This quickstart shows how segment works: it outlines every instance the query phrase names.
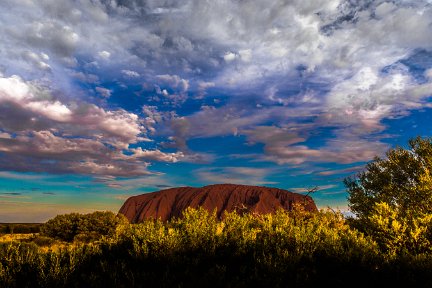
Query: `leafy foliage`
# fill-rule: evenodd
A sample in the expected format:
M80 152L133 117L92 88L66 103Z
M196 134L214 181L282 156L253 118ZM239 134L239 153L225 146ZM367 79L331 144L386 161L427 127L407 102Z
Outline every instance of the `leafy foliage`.
M379 202L385 202L391 207L399 210L399 213L403 215L432 213L432 138L423 139L418 137L409 141L409 148L405 149L401 147L389 150L386 154L387 158L383 159L377 157L371 162L367 164L365 171L353 178L346 178L344 181L349 193L349 204L352 211L359 217L366 217L374 211L372 208Z
M111 212L101 212L97 211L89 214L81 214L75 213L59 215L45 223L41 228L41 234L50 237L69 242L75 240L86 242L99 239L103 236L112 236L115 232L116 228L118 225L127 223L127 219L122 215L117 215Z
M400 254L415 254L428 253L432 252L431 238L432 214L422 214L422 216L408 217L401 215L397 209L393 208L385 202L380 202L375 205L372 213L364 223L368 226L363 228L378 244L383 251L391 255Z
M354 178L348 178L344 181L349 193L349 206L356 215L357 219L351 219L352 226L372 237L378 244L381 250L391 255L400 254L414 254L431 253L432 232L432 138L423 139L418 137L409 141L409 149L399 147L389 150L385 159L377 158L366 166L366 170Z
M429 252L418 255L387 253L386 247L350 227L341 214L325 211L314 213L306 212L300 208L290 212L280 210L276 214L262 215L226 213L221 221L214 213L201 209L189 209L184 212L184 217L166 223L158 220L149 220L139 224L118 224L114 233L95 242L84 243L77 241L68 244L64 241L59 247L56 241L48 248L46 238L35 238L34 243L16 241L0 244L0 287L173 287L315 287L319 285L348 286L355 279L357 285L370 285L370 281L378 285L404 285L413 287L430 286L432 278L429 272L432 267L432 258ZM386 213L393 213L382 205L380 212L383 217L375 220L377 234L390 238L401 247L415 243L400 242L396 235L403 229L396 224L387 223ZM393 237L384 230L394 226ZM102 221L95 221L94 225L104 225ZM60 223L65 220L63 216L58 218ZM68 220L73 222L75 215Z

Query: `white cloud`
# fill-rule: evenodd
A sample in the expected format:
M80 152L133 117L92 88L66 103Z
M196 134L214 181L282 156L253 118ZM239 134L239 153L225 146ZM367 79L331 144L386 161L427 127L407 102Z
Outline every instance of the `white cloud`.
M223 57L226 62L230 62L236 59L237 57L237 55L231 52L227 52Z
M0 133L0 138L7 139L11 139L12 138L10 134L9 133L1 132Z
M140 76L140 74L138 72L130 70L121 70L122 73L127 77L132 78L136 78Z
M111 53L107 51L101 51L99 52L98 53L99 57L103 58L104 59L109 59L111 55Z
M50 71L51 69L50 65L45 62L43 62L49 60L49 56L43 53L42 53L39 55L35 53L30 51L27 51L23 53L23 58L28 61L35 66L42 70Z
M132 157L135 158L143 159L149 161L168 162L172 162L174 163L180 161L178 160L184 157L184 155L182 152L170 153L166 153L162 152L159 150L149 150L143 149L139 147L139 148L129 150L133 153Z
M156 78L162 82L168 84L171 88L180 90L180 92L186 92L189 88L189 81L185 79L180 78L178 75L170 75L166 74L164 75L157 75Z
M239 51L239 55L241 59L242 60L246 62L248 62L252 60L252 53L251 49L244 49Z
M67 106L63 104L58 101L36 101L32 102L29 102L22 106L33 112L43 115L52 120L63 122L68 122L71 118L72 112Z
M64 99L57 98L44 88L15 76L8 78L0 77L0 112L5 116L0 119L0 125L3 130L0 135L0 149L3 153L0 162L0 168L7 170L61 173L69 173L122 176L145 175L151 174L147 169L150 161L176 162L183 157L183 153L165 153L159 150L128 149L130 144L134 144L147 139L144 135L146 128L142 127L138 115L121 110L106 110L95 105L84 102L63 102ZM126 149L132 156L123 153Z

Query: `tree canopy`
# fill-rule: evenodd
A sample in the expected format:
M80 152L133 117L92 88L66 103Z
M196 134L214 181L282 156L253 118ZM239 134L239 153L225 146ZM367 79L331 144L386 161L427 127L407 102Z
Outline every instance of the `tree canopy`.
M355 227L373 238L382 249L391 255L411 253L415 254L432 252L432 181L431 173L432 165L432 138L425 138L417 137L409 141L407 149L397 147L388 151L385 158L376 157L372 162L368 163L364 171L360 173L355 177L346 178L344 182L349 194L349 206L357 218L349 220Z
M115 232L117 225L128 223L127 219L122 215L117 215L111 212L96 211L96 212L85 214L72 213L68 214L58 215L44 223L41 228L41 234L47 236L65 241L71 241L75 240L86 241L96 240L104 236L112 236Z
M385 158L376 157L372 162L368 163L364 171L360 173L355 177L346 178L344 182L347 188L349 195L349 206L352 212L358 217L366 217L373 213L373 209L376 204L383 202L387 204L392 208L398 210L401 215L432 213L432 178L431 174L432 164L432 138L425 138L417 137L408 141L408 148L397 147L388 151Z

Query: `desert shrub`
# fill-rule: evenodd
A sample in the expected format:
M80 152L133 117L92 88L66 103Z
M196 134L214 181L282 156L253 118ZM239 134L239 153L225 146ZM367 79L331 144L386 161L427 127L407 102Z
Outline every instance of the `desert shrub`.
M399 209L392 207L384 202L379 202L373 208L373 212L366 219L362 221L363 226L362 229L376 241L381 249L390 256L394 256L398 254L419 254L432 252L431 238L432 218L432 214L428 214L416 215L415 217L405 214L401 215Z
M126 218L122 215L117 215L111 212L94 212L89 214L81 214L75 213L60 215L57 216L43 224L40 230L42 235L48 236L57 239L70 242L74 240L85 242L88 242L100 239L103 236L114 236L117 226L128 223Z
M187 208L183 213L181 218L172 220L170 224L171 231L176 230L174 231L178 232L177 236L182 243L181 245L187 245L191 250L201 249L205 249L207 254L214 252L215 247L217 244L217 237L216 232L219 224L216 214L216 210L210 213L205 209L201 207L197 209Z

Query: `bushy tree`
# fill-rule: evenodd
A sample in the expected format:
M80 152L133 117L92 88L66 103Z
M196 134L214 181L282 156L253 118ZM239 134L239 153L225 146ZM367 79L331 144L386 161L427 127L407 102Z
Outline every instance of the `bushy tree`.
M117 215L112 212L105 211L105 212L96 211L92 213L86 214L71 213L71 214L58 215L52 219L51 219L41 226L41 234L47 236L69 242L75 240L85 241L86 242L96 240L104 236L111 236L115 233L117 225L128 223L127 219L121 214Z
M375 205L373 212L367 219L367 222L362 222L367 224L366 230L371 237L375 240L382 250L392 256L403 253L406 254L410 253L415 254L428 253L432 252L430 229L432 222L432 214L428 214L418 215L414 217L402 216L401 215L398 210L391 207L386 202L380 202Z
M366 217L373 213L375 204L382 202L386 203L391 207L398 210L401 214L406 215L432 213L432 138L423 139L419 137L409 140L409 149L399 147L388 150L384 159L377 157L371 162L367 164L365 171L360 173L357 177L350 177L343 180L346 186L349 194L348 202L351 210L358 218Z
M81 220L82 215L77 213L72 213L68 214L58 215L57 216L43 224L41 228L41 234L47 236L65 241L72 241L75 236L79 234L78 230L79 224Z
M344 182L349 194L349 205L356 218L350 220L354 226L372 237L384 251L392 255L403 253L411 253L416 254L430 252L430 244L432 244L432 178L431 174L432 164L432 138L425 138L417 137L409 141L408 149L397 147L388 151L385 158L376 157L372 162L368 163L364 171L360 173L355 177L346 178Z
M103 236L110 236L114 235L116 228L119 224L124 224L128 223L127 219L121 214L117 215L111 212L98 211L88 214L82 215L79 225L78 229L78 233L75 238L86 242L96 240Z

